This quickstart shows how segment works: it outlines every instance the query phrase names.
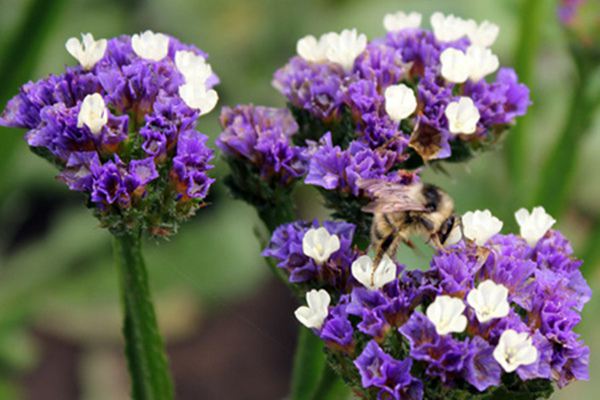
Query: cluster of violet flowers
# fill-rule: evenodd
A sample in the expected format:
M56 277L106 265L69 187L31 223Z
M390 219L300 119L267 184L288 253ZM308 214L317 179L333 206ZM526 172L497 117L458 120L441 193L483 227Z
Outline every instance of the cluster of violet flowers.
M285 270L291 283L314 288L306 292L307 305L296 309L296 318L321 338L326 345L330 361L359 395L367 399L432 399L462 392L471 398L492 393L519 393L524 391L532 396L546 397L552 392L551 381L562 387L575 380L588 379L589 348L581 341L574 329L581 319L580 312L591 296L591 291L579 270L582 262L573 258L571 245L560 232L551 228L555 222L540 206L530 212L522 208L515 214L521 235L501 234L502 223L487 210L466 213L462 218L463 235L451 245L435 254L427 270L411 270L387 257L376 267L369 256L352 246L353 225L345 222L292 222L277 229L263 255L276 258L278 267Z
M350 220L357 217L356 206L340 206L349 203L364 203L368 197L359 185L360 179L378 179L409 184L418 180L419 166L440 161L463 161L495 144L520 115L524 115L530 104L528 87L520 83L513 68L500 67L498 57L490 50L499 33L499 27L487 21L481 23L435 12L431 19L432 31L420 27L422 16L416 13L406 14L401 12L385 16L386 35L369 41L354 29L327 33L317 38L309 34L297 42L297 55L275 73L272 85L288 100L288 110L245 105L224 109L221 118L224 131L216 143L239 178L232 186L235 194L254 204L267 201L263 190L257 194L258 184L246 185L258 172L262 183L273 188L289 187L301 180L320 189L328 205L337 211L336 217Z
M432 31L421 28L421 14L400 12L384 16L385 36L369 41L355 30L304 37L297 42L297 55L274 74L273 86L289 100L287 110L245 104L223 110L221 117L223 132L216 141L232 171L227 182L234 195L254 205L273 234L262 255L271 258L292 289L308 303L295 311L296 318L324 341L328 363L362 399L387 399L506 398L513 395L547 399L555 384L560 388L575 380L588 379L589 349L574 331L584 305L592 296L568 241L553 227L555 220L540 207L515 213L521 234L500 234L503 223L488 210L468 212L461 217L461 228L433 255L428 269L408 268L385 254L377 266L368 251L368 231L371 217L360 210L371 199L360 183L366 179L410 185L420 181L421 168L441 161L462 162L495 144L518 117L525 114L530 104L529 89L519 82L514 69L501 67L491 48L499 33L498 25L436 13L431 16ZM294 221L293 213L275 215L264 210L280 210L294 203L289 195L295 183L302 181L319 188L336 221Z
M0 119L1 126L27 128L26 140L33 151L56 165L60 172L58 178L72 190L83 192L101 223L115 233L137 230L145 230L156 236L167 236L176 231L178 223L192 215L202 204L213 181L207 174L214 153L206 145L207 137L195 129L198 118L215 108L218 96L213 88L219 81L207 61L207 54L192 45L187 45L165 34L146 31L140 34L95 40L92 34L83 34L82 39L70 38L64 46L80 65L66 68L64 73L23 85L19 94L10 100Z

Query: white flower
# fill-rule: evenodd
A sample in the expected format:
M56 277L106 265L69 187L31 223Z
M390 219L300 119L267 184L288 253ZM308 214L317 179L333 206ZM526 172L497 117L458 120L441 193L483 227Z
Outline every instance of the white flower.
M526 209L522 208L515 213L515 217L520 229L520 236L524 238L530 246L534 247L537 243L556 222L554 218L547 213L543 207L539 206L533 209L530 214Z
M323 324L328 315L328 309L331 299L329 294L323 289L318 290L313 289L306 293L306 299L308 306L300 306L295 311L295 315L299 322L300 322L308 328L312 328L319 329Z
M453 245L456 244L462 240L462 235L461 226L457 224L455 224L450 232L447 237L443 244L444 247L448 247Z
M467 303L475 310L478 321L483 323L496 318L502 318L508 315L510 308L508 300L508 289L503 285L497 284L493 281L488 279L480 283L477 288L470 291L467 296Z
M384 93L385 101L385 109L390 118L395 121L398 122L410 116L417 109L417 100L413 90L409 87L403 84L395 85L387 87Z
M375 266L372 259L367 255L361 256L354 261L351 266L351 270L353 277L364 286L372 290L376 290L381 288L396 278L397 266L386 253L381 260L378 266Z
M472 81L476 82L497 70L499 66L499 61L497 56L489 49L481 46L471 45L467 50L467 58L469 59L468 63L470 67L469 77Z
M463 232L466 238L474 241L478 246L482 246L493 236L501 231L503 224L499 219L492 215L490 211L486 209L485 211L477 210L473 212L470 211L464 214L462 218Z
M514 371L520 366L533 364L538 359L538 352L536 348L532 343L532 339L527 332L519 333L511 329L509 329L503 332L495 349L493 355L496 360L506 372L510 373Z
M200 110L200 115L203 115L211 111L215 106L218 100L218 95L216 91L212 89L208 90L206 88L203 84L199 84L195 82L190 82L182 85L178 88L179 95L188 106L193 109Z
M107 47L107 40L105 39L94 40L92 33L87 33L82 35L82 40L80 41L75 37L69 38L65 44L66 49L81 65L85 70L89 70L99 61L103 58Z
M468 30L468 22L453 15L446 16L440 12L436 12L431 16L430 20L436 39L442 42L449 42L457 40L465 36Z
M448 121L450 132L454 134L471 134L475 133L480 117L479 111L472 100L468 97L460 97L458 101L452 102L448 104L445 110L445 115Z
M175 55L175 64L179 72L184 76L186 83L195 83L205 85L206 81L212 76L213 72L211 67L203 57L191 51L177 51Z
M471 59L463 52L454 48L448 48L442 52L440 56L441 68L441 75L448 81L454 83L462 83L467 80L471 71Z
M78 117L77 127L82 128L85 124L93 134L98 134L106 124L108 120L108 114L106 106L102 97L99 93L95 93L86 96L81 105Z
M325 34L318 39L311 35L308 35L298 40L296 48L298 55L307 61L317 63L323 62L327 60L327 56L326 56L328 45L328 41L329 35Z
M357 33L356 29L344 30L340 33L334 33L326 34L324 39L327 44L326 57L331 62L340 64L345 70L350 70L357 56L365 50L367 43L367 39L366 35Z
M436 297L433 303L429 305L426 311L426 315L430 321L434 324L436 331L439 335L443 335L454 332L459 333L464 331L467 325L467 319L463 314L463 312L466 307L463 300L445 295L441 295Z
M167 56L169 44L169 37L161 33L155 33L149 30L147 30L140 34L134 34L131 38L131 44L134 51L141 58L155 61L159 61Z
M340 249L340 241L338 236L334 234L330 234L325 227L320 227L316 229L314 228L309 229L305 234L302 241L302 245L303 253L314 260L318 264L322 264L328 260L332 254Z
M500 29L497 25L486 20L479 24L472 20L467 21L468 26L467 35L470 40L471 44L483 47L491 47L495 42L499 34Z
M396 12L388 14L384 16L383 24L385 28L388 32L400 31L406 29L415 28L419 28L421 24L422 18L421 14L416 12L405 13L401 11Z

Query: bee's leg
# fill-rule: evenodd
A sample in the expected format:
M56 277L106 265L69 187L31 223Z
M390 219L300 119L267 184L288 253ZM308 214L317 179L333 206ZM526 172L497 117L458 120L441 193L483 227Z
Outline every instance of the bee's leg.
M443 250L444 248L443 244L441 242L438 234L432 234L429 239L428 242L428 243L432 243L435 248L439 250Z

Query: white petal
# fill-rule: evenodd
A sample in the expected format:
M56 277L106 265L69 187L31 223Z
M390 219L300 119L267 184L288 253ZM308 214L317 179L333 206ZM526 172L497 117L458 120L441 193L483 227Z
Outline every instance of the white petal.
M419 28L421 24L422 18L421 14L414 12L407 14L399 10L398 12L385 15L383 22L385 28L388 32L399 31L409 29Z
M101 132L102 129L108 121L108 112L103 98L99 93L95 93L86 96L81 104L79 113L78 114L78 119L77 126L81 128L86 125L90 131L95 135Z
M471 59L466 54L459 50L454 48L448 48L442 52L440 56L441 68L441 75L448 81L454 83L463 83L468 79L471 69Z
M352 67L357 56L365 50L367 43L366 35L357 33L356 29L344 30L340 33L330 33L324 36L323 40L327 43L326 56L329 62L340 64L345 70L349 71Z
M354 278L360 283L364 286L370 289L375 289L372 281L373 267L373 261L368 255L364 255L359 257L352 263L351 267L351 271Z
M477 318L482 323L498 318L502 318L508 315L510 308L508 301L508 289L504 286L500 284L497 284L491 280L486 280L479 284L477 288L471 290L467 296L467 303L475 310Z
M417 100L414 91L409 87L403 84L395 85L387 87L384 93L385 101L385 110L392 120L399 122L414 113L417 107Z
M374 287L377 289L383 288L386 284L395 280L397 272L397 266L387 254L385 254L376 269L373 278Z
M338 236L334 234L330 234L325 227L321 227L317 228L311 228L304 234L302 246L303 246L303 253L307 256L315 260L316 264L321 264L327 261L333 253L339 250L340 246L340 241Z
M462 314L465 308L463 301L457 298L444 295L437 296L433 303L429 305L426 311L426 315L430 321L434 324L436 331L439 335L443 335L454 332L458 333L464 331L467 325L467 318Z
M470 67L469 77L472 81L476 82L488 75L495 72L499 67L499 62L498 58L490 49L479 46L473 45L467 49L467 58L469 59L468 63Z
M464 236L473 241L479 246L482 246L493 236L501 231L503 224L499 219L492 215L489 210L475 210L477 211L465 213L462 218Z
M140 34L134 34L131 39L132 50L141 58L153 61L159 61L168 55L169 37L161 33L155 33L149 30L147 30Z
M203 57L191 51L177 51L175 55L175 63L178 70L185 78L186 83L193 83L205 86L206 82L213 74L211 66L206 61Z
M475 24L471 25L469 30L467 34L472 44L484 47L491 47L495 42L499 34L500 28L495 24L485 20L478 26Z
M480 117L479 111L472 100L468 97L460 97L458 101L455 101L448 104L445 110L445 115L448 121L449 129L452 134L472 134L476 132L477 127Z
M515 213L515 217L520 228L520 234L527 242L530 246L534 247L537 243L555 223L557 221L547 213L543 207L535 207L530 214L526 209L522 208Z
M331 299L328 293L324 289L316 290L314 289L306 293L306 299L308 306L302 306L295 310L295 315L298 320L307 327L319 329L327 317L328 313L328 309Z
M434 35L436 39L442 42L448 42L455 41L465 36L468 31L468 22L453 15L446 16L439 12L437 12L432 15L430 20L433 30Z
M90 69L99 61L103 58L107 47L107 43L106 39L100 39L95 41L92 34L88 33L86 34L82 34L82 39L81 43L76 37L69 38L65 44L66 49L73 57L77 59L81 66L86 70Z
M496 360L503 368L508 373L515 371L519 366L532 364L538 359L538 351L532 343L532 338L525 332L519 333L511 329L509 329L503 332L495 349L493 355Z
M215 107L218 100L218 95L216 91L211 89L207 91L204 86L194 82L190 82L180 86L178 91L181 98L189 107L200 111L200 115L203 115L209 112Z

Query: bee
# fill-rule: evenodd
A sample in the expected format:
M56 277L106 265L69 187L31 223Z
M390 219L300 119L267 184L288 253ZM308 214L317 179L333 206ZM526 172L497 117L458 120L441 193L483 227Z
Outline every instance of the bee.
M415 247L409 237L416 235L423 237L428 243L439 249L443 249L445 245L455 243L461 228L460 217L454 213L454 201L446 192L434 185L423 183L405 185L373 179L360 181L360 185L374 200L364 207L363 211L374 214L371 230L371 244L375 251L374 265L378 264L384 254L388 254L393 260L400 243L404 243L415 250Z

